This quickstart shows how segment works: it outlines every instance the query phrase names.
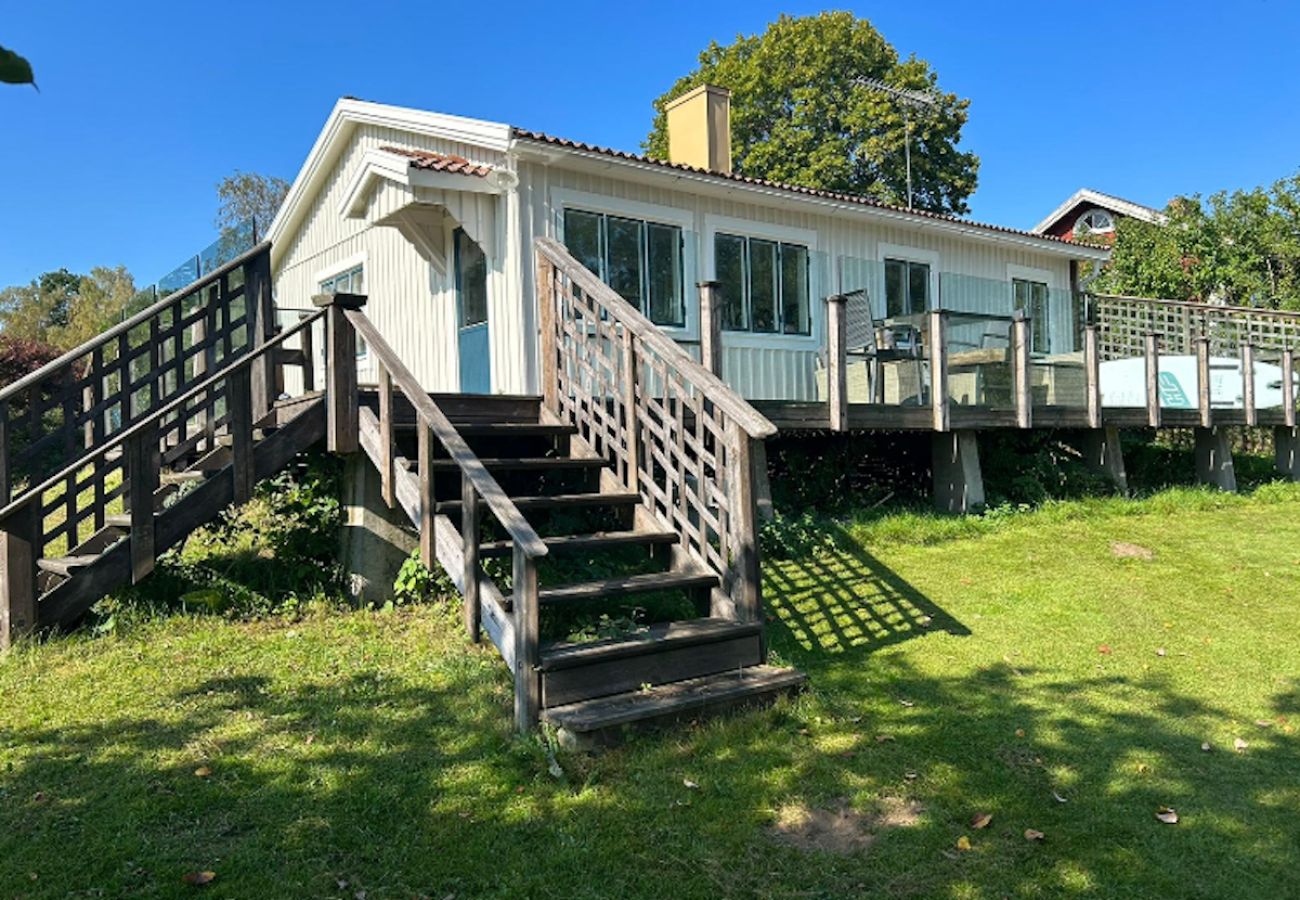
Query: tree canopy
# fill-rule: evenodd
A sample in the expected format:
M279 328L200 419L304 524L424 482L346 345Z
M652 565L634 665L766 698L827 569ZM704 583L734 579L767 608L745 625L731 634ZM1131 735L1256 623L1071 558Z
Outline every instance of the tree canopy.
M930 93L937 100L933 108L909 109L915 207L932 211L963 214L976 185L979 157L958 149L969 101L939 90L936 75L927 63L913 56L904 60L869 22L846 12L827 12L805 17L782 16L761 35L739 36L729 46L712 43L699 55L700 67L684 76L654 102L654 127L643 145L649 155L660 159L668 156L665 104L705 82L732 90L731 129L734 170L740 174L819 189L857 193L900 205L906 202L904 109L891 97L854 82L860 77L879 79L892 86Z
M113 267L94 267L88 275L79 275L64 268L42 274L29 284L0 289L0 329L7 338L48 344L61 350L68 350L85 342L120 320L137 296L133 278L123 266Z
M1205 199L1198 195L1176 198L1167 208L1168 223L1163 225L1131 219L1119 220L1111 262L1094 285L1095 291L1287 309L1300 309L1300 175L1279 180L1268 187L1216 193Z
M224 178L216 185L219 205L215 223L224 236L235 230L251 219L259 238L265 235L290 186L284 179L252 173L238 171Z
M15 52L0 45L0 83L5 83L21 85L30 84L35 88L36 84L32 67L29 61L24 57Z

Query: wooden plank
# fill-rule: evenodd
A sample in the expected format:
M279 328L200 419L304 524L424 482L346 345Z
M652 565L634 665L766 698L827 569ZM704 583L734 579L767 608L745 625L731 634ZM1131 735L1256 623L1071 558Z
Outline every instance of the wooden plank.
M1159 349L1158 336L1154 333L1147 333L1144 338L1147 420L1147 424L1151 427L1160 427L1162 415L1160 400L1159 371Z
M830 428L834 431L845 431L848 427L847 341L847 297L837 294L827 298L828 322L827 364L828 384L828 411Z
M759 622L762 617L761 574L759 551L759 533L757 499L755 495L755 453L753 447L755 441L737 430L735 456L737 499L734 515L737 546L732 549L736 552L735 567L737 583L732 599L735 605L735 616L741 622ZM759 456L765 458L760 451Z
M1196 343L1197 369L1197 396L1200 425L1207 428L1212 426L1213 421L1210 374L1210 340L1206 337L1200 337Z
M537 565L534 558L529 556L520 545L516 545L513 560L513 581L512 612L514 623L515 653L514 664L515 696L515 727L522 732L531 731L537 724L541 707L540 660L540 606L538 596Z
M539 313L541 363L540 368L541 385L545 407L553 412L558 412L558 377L557 368L556 299L554 290L555 270L553 264L538 252L535 256L535 274Z
M634 530L548 536L543 539L551 552L588 552L627 546L643 546L670 545L678 542L678 535L675 531L649 530ZM480 546L480 558L508 556L513 552L513 542L508 540L484 542Z
M1294 372L1294 356L1292 348L1288 347L1283 350L1281 360L1283 395L1284 424L1288 427L1292 428L1296 427L1296 406Z
M947 353L944 312L940 310L933 310L928 313L929 321L929 356L931 375L931 399L932 427L934 431L945 432L949 430L949 398Z
M380 456L379 471L381 482L381 496L390 510L395 506L394 470L395 448L392 407L393 394L390 374L384 363L380 360L377 364L378 382L380 443Z
M480 514L477 494L472 481L469 477L461 475L461 530L463 546L464 572L463 581L463 612L465 627L472 641L477 644L481 638L481 602L478 588L480 572L479 556L480 534Z
M624 329L622 333L622 365L624 374L621 399L622 409L622 432L624 436L625 485L630 492L639 490L641 450L639 445L641 429L637 412L637 397L639 374L639 365L634 336L630 330Z
M636 506L641 502L641 495L637 493L618 491L620 492L590 492L512 497L511 501L518 510L596 507ZM461 512L462 502L458 500L438 502L434 508L438 514L457 514Z
M232 438L231 461L233 468L233 485L234 501L237 505L247 503L252 497L254 482L253 436L253 378L249 368L241 366L231 373L227 380L227 406L229 413L228 429Z
M313 329L309 327L300 331L300 346L303 360L301 366L303 390L307 392L315 391L315 361Z
M358 308L365 303L365 297L336 294L313 297L313 302L318 306L326 308L326 370L327 448L334 453L352 453L358 450L357 416L359 407L357 388L356 350L356 334L345 310Z
M1032 426L1032 402L1030 390L1030 346L1029 323L1022 313L1018 313L1012 324L1013 389L1018 428L1027 429Z
M417 523L419 529L421 558L426 567L433 568L436 561L436 552L434 522L435 511L434 442L433 436L427 425L423 425L418 429L417 448L417 465L419 484L419 517Z
M1241 348L1243 380L1243 402L1246 425L1252 427L1258 425L1258 412L1256 399L1255 378L1255 347L1249 343L1244 343Z
M157 426L149 421L127 443L125 448L126 478L129 484L130 545L131 551L131 576L133 583L138 583L152 572L156 556L155 541L155 510L154 491L158 488L159 458Z
M701 362L706 369L715 376L722 377L722 317L720 283L716 281L699 282Z
M657 591L690 590L715 587L718 583L717 575L707 572L676 571L649 573L548 587L539 591L538 600L543 604L550 604L598 599L607 597L626 596Z
M1094 429L1102 427L1102 401L1100 371L1100 359L1097 326L1089 324L1084 331L1085 381L1086 386L1088 427Z
M8 649L16 639L34 630L37 626L36 562L38 554L38 533L40 525L35 503L27 503L0 522L0 650Z

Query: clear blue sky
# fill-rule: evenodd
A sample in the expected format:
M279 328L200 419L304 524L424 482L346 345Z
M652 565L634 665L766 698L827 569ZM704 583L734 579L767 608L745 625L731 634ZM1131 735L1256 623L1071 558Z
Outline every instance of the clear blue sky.
M0 87L0 286L24 281L50 268L124 264L145 284L212 239L216 181L237 168L293 178L337 97L346 95L501 121L628 150L636 150L650 125L652 99L695 64L697 54L710 40L759 31L781 11L801 15L824 7L800 2L511 3L267 2L174 3L10 2L0 18L0 43L31 58L41 89ZM1081 185L1158 206L1177 193L1250 186L1293 173L1300 164L1300 4L1270 0L1159 2L926 2L853 4L904 55L915 53L936 67L943 87L973 100L963 142L982 157L974 218L1027 228Z

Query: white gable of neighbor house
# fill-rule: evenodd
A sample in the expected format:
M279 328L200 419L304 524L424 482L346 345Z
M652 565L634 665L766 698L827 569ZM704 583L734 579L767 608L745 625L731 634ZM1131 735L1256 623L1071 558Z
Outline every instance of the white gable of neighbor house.
M698 353L699 309L694 283L713 276L713 236L720 231L800 243L809 248L813 323L811 336L723 332L724 377L749 397L759 399L817 399L816 370L825 346L825 296L846 289L867 285L874 305L883 305L882 259L900 256L931 264L932 279L985 279L991 288L966 301L969 310L1008 314L1012 273L1035 272L1062 296L1070 289L1070 259L1105 259L1105 251L977 225L789 191L511 135L505 126L384 107L343 100L339 106L359 118L344 130L332 120L317 147L273 228L277 299L281 305L308 305L322 270L364 254L370 317L430 390L457 389L456 314L448 243L440 260L435 249L451 218L479 238L490 259L489 312L493 390L536 393L538 340L531 244L537 234L562 238L563 210L574 208L677 225L683 232L686 327L664 330ZM494 168L502 176L495 185L423 187L403 178L401 159L379 151L386 145L458 155ZM1054 319L1054 342L1071 339L1069 316ZM409 111L411 124L396 122Z

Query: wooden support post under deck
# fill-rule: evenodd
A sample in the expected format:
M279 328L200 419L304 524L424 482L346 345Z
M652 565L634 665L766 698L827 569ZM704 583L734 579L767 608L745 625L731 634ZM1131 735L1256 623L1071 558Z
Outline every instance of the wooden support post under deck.
M1032 400L1029 383L1030 377L1030 347L1029 322L1019 310L1012 324L1013 381L1017 426L1023 429L1032 428Z
M1159 384L1159 349L1158 336L1154 333L1147 333L1144 339L1146 387L1146 400L1148 415L1148 426L1160 428L1161 420L1160 389Z
M1196 343L1197 369L1197 397L1200 425L1204 428L1210 428L1213 424L1211 399L1210 366L1210 340L1206 337L1200 337Z
M156 424L150 424L125 443L125 462L130 518L130 548L132 583L138 583L153 571L156 554L155 531L155 492L158 486L161 463Z
M515 697L515 721L518 731L529 731L537 725L541 702L540 679L540 639L537 572L536 563L516 544L513 557L513 588L512 609L515 642L514 669Z
M1108 478L1120 494L1127 495L1128 491L1127 477L1118 430L1114 425L1105 427L1089 429L1084 432L1080 448L1084 458L1084 463L1090 471Z
M1087 411L1089 426L1094 429L1102 427L1102 399L1100 381L1100 358L1096 325L1088 324L1084 331L1084 352Z
M935 432L948 432L950 427L947 352L945 329L945 318L943 310L932 310L929 314L929 349L931 391L932 427Z
M827 367L827 389L829 424L831 430L840 432L848 430L847 364L847 297L838 294L827 297L828 321Z
M36 585L39 520L37 509L39 498L35 498L0 522L0 650L8 649L18 637L33 632L38 624Z
M980 511L986 503L976 432L967 429L953 432L932 434L932 470L935 507L942 512L965 514Z
M1210 485L1227 492L1235 492L1237 488L1234 468L1227 431L1222 427L1198 427L1194 429L1195 449L1195 462L1197 479L1200 483Z
M427 422L420 418L417 413L417 447L420 500L420 517L419 530L421 559L426 568L434 569L436 561L435 513L434 438Z
M1275 426L1274 432L1275 454L1275 464L1277 471L1292 481L1300 481L1300 430L1295 426L1283 426Z
M640 367L636 351L636 337L630 329L622 327L622 363L624 376L622 380L623 433L625 442L624 454L626 470L624 482L629 492L639 491L640 447L640 433L637 398Z
M465 627L472 641L477 644L481 639L481 601L479 587L480 566L479 561L480 531L480 516L478 496L470 479L462 473L461 482L462 518L461 529L463 548L463 612Z
M719 281L706 281L699 283L701 363L710 373L722 378L722 299Z
M540 364L541 392L545 408L554 413L559 413L558 394L558 371L556 322L555 271L554 265L539 252L536 256L535 276L539 313L540 343Z
M1245 422L1247 426L1253 427L1258 425L1258 414L1255 385L1255 350L1254 345L1248 342L1241 347L1243 382L1243 402L1245 410Z
M253 448L253 409L251 391L252 378L250 368L240 367L231 373L227 380L227 405L230 431L232 439L232 464L234 483L234 502L241 505L251 499L255 478Z
M1283 393L1283 404L1284 424L1292 429L1297 426L1296 411L1296 396L1294 380L1294 356L1291 347L1283 349L1281 362Z
M326 363L325 384L327 420L326 444L329 451L337 453L353 453L359 450L359 420L355 331L345 315L345 310L362 308L367 300L364 295L347 294L317 295L313 300L315 305L326 308Z
M381 495L384 503L391 509L395 507L395 451L393 413L393 396L391 376L386 366L380 361L377 366L380 441L379 446L380 459L378 467L381 480Z

